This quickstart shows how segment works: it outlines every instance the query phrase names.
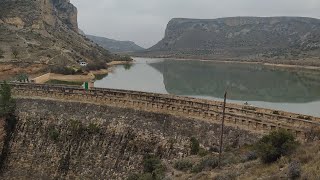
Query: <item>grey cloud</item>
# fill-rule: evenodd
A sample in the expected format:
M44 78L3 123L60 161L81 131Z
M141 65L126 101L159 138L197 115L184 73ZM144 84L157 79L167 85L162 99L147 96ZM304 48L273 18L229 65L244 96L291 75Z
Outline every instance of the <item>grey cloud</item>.
M79 27L89 34L97 35L120 40L131 40L144 47L149 47L153 45L163 37L166 25L170 19L175 17L198 18L212 18L238 16L299 16L320 18L320 0L94 0L90 1L86 0L70 0L78 8L79 14Z

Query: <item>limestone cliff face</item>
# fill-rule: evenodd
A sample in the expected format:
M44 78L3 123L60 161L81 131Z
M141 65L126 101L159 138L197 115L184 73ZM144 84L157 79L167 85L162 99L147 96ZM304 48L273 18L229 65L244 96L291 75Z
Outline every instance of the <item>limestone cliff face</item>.
M71 29L77 32L78 31L77 18L77 8L71 4L69 0L23 0L25 1L17 0L0 0L1 8L2 12L4 12L0 14L0 19L2 19L9 24L16 25L22 28L27 27L40 28L44 28L43 23L47 24L54 27L58 26L62 23L66 25Z
M130 173L141 172L143 168L143 157L148 154L153 154L159 156L165 161L169 161L190 155L190 136L198 139L202 147L206 149L214 149L219 143L219 132L220 125L208 122L176 117L160 114L134 110L76 103L21 99L17 101L17 113L18 121L15 132L9 146L10 148L1 179L117 179L125 179ZM255 141L257 137L253 134L230 127L226 127L225 136L225 147L238 146Z
M288 59L306 57L319 57L320 47L320 20L311 18L297 17L229 17L231 18L209 19L187 19L177 18L173 19L168 23L164 38L156 45L149 49L150 53L175 56L191 56L216 59L223 58L243 58L250 59L279 58Z
M75 65L77 61L82 60L88 62L102 61L104 62L112 60L112 56L109 52L78 33L77 14L77 8L71 4L69 0L0 0L0 41L4 43L0 43L0 49L6 52L2 58L7 61L23 59L23 62L40 62L50 64ZM19 53L18 57L13 57L11 52L12 48L18 49Z
M77 8L70 3L70 0L53 0L53 4L57 11L58 17L66 24L72 29L77 32L78 31L77 14Z

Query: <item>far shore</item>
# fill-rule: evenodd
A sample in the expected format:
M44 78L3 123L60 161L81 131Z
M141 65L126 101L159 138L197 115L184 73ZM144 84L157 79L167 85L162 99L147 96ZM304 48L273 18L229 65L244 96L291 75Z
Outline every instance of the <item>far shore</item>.
M287 64L283 64L264 62L254 61L250 61L238 60L240 61L232 60L218 60L200 59L182 58L173 58L165 57L167 58L155 57L132 57L135 58L140 58L163 59L169 60L184 61L191 61L210 62L225 63L244 64L258 64L266 66L278 67L289 68L298 68L312 70L320 70L320 67L318 66L299 65Z

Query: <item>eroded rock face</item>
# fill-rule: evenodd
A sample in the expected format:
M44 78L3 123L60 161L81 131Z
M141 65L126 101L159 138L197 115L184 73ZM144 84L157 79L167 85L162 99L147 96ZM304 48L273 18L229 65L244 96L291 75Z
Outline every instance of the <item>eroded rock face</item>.
M105 49L97 45L78 33L77 14L77 10L75 6L71 4L69 0L0 0L0 19L4 22L0 24L0 37L5 43L0 43L0 49L4 50L6 55L4 58L5 61L18 60L23 59L23 62L27 62L32 63L36 61L48 64L69 65L78 65L77 61L82 60L90 63L99 61L100 62L107 62L112 59L112 55ZM10 56L12 47L16 47L19 52L19 57Z
M59 18L72 29L77 32L78 32L77 15L77 8L70 3L70 0L53 0L53 4L57 11L58 15Z
M288 59L303 57L319 57L320 47L319 41L320 39L320 20L318 19L299 17L229 17L231 18L208 19L185 19L177 18L173 19L168 23L164 38L156 45L149 49L149 53L172 56L179 56L184 57L193 56L198 58L225 59L232 58L237 59L241 58L246 59L280 58Z
M17 115L19 119L14 136L10 143L10 153L4 167L5 171L0 179L93 179L124 179L131 173L143 171L142 160L144 155L154 154L167 161L186 156L190 154L190 137L197 137L202 147L207 149L215 147L219 144L220 125L192 119L180 118L167 115L103 106L75 103L67 103L41 100L17 100ZM257 137L253 134L227 126L225 133L225 140L226 146L238 146L255 141Z
M0 0L0 8L3 13L0 13L0 17L4 18L6 23L18 26L22 28L26 26L29 27L36 26L34 27L39 27L39 24L44 23L49 24L47 25L55 26L59 25L59 21L65 24L71 29L77 32L78 31L77 18L77 8L71 4L69 0L8 0Z

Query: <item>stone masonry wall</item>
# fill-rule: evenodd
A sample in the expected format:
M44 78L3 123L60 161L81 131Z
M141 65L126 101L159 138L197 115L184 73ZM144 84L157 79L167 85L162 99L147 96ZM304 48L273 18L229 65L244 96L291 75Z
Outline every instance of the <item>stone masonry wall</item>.
M13 137L10 143L10 151L5 166L4 173L0 179L108 179L125 179L130 173L142 171L142 156L149 153L158 155L168 161L181 157L186 156L190 153L190 137L196 137L200 142L201 146L208 150L216 148L219 143L220 126L214 123L190 118L175 117L171 115L130 109L82 103L32 99L18 99L16 114L19 120ZM225 147L236 147L256 141L259 135L243 130L228 126L225 130Z
M132 108L138 110L143 110L151 112L159 112L189 118L190 117L217 123L221 123L222 113L222 104L221 102L169 95L133 91L109 89L96 88L86 91L78 87L54 85L24 84L12 84L13 90L13 94L17 97L27 97L58 100L63 100L90 103L120 107ZM264 134L276 129L282 128L292 132L301 140L304 141L308 138L308 134L311 129L320 127L320 118L280 111L233 104L227 104L226 109L226 124L230 126Z

